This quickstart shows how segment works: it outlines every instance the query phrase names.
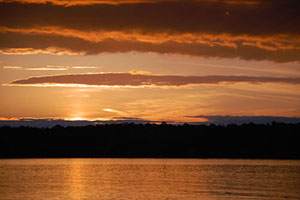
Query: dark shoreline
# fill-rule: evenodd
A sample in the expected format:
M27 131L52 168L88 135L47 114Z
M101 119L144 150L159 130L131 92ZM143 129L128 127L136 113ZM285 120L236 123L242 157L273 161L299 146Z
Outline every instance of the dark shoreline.
M22 127L14 128L5 126L0 128L0 159L18 158L22 159L27 158L151 158L198 159L277 159L300 160L300 146L298 140L300 133L300 124L289 124L272 122L272 124L251 124L235 125L233 124L225 126L215 125L175 125L163 124L159 125L155 124L117 124L77 127L68 127L56 126L52 128L44 128Z

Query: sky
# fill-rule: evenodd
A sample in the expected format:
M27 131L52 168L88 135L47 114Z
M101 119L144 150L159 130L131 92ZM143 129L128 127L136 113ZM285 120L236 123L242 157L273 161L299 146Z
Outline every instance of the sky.
M188 122L192 123L211 122L225 118L237 123L242 119L250 121L263 122L267 119L300 119L300 4L299 0L166 0L4 0L0 0L0 121L31 119L121 121L141 121L154 122L165 121L175 123Z

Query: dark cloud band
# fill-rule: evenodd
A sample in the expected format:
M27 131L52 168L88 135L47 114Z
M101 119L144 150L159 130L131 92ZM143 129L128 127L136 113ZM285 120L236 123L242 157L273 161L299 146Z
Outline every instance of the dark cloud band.
M119 41L114 39L108 38L98 42L92 42L80 38L55 35L41 35L29 34L29 35L17 33L0 33L0 51L3 53L8 53L12 52L16 54L43 52L46 52L51 49L50 53L54 51L60 52L61 51L65 52L90 55L103 53L136 52L151 52L163 54L177 54L193 56L229 58L240 58L246 60L268 60L278 62L287 62L296 61L300 62L300 50L296 49L286 49L270 50L259 47L255 45L244 45L239 42L234 43L235 47L205 44L196 42L192 43L188 42L168 41L157 43L153 43L150 41L124 40Z
M10 27L16 27L20 28L36 26L56 26L81 30L94 30L98 29L108 31L115 31L138 30L145 32L168 32L173 33L177 32L186 33L225 33L236 34L259 35L290 34L300 34L300 4L298 0L276 0L270 1L266 0L256 5L232 4L224 3L221 1L163 1L144 3L135 3L114 5L108 4L102 4L71 6L67 7L53 4L36 4L32 3L26 4L16 2L10 3L0 2L0 18L5 20L0 20L0 25Z
M294 117L287 117L267 116L212 116L201 115L197 116L188 116L191 118L203 118L208 120L209 121L203 123L206 124L211 124L209 123L226 125L231 124L238 124L238 125L246 123L265 124L274 122L287 123L300 123L300 118Z
M160 86L183 86L187 85L208 84L219 84L223 82L234 83L244 82L255 83L269 83L267 82L277 83L300 84L300 78L286 78L264 77L237 76L179 76L147 75L124 73L106 73L102 74L81 74L65 75L61 75L38 77L33 77L26 79L17 80L12 82L11 85L17 85L50 84L79 84L101 86L153 86L151 85Z

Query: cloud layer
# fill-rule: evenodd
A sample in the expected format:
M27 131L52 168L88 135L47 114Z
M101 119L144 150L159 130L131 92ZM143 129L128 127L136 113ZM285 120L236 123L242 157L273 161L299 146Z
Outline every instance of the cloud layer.
M240 34L255 35L296 34L300 34L299 10L300 4L298 0L285 0L287 1L276 0L270 1L266 0L257 5L231 4L225 3L221 1L152 1L137 3L113 5L107 4L98 4L82 6L73 6L65 7L53 4L37 4L31 3L25 4L16 2L10 3L3 2L0 11L2 20L1 25L12 28L19 28L41 26L56 26L79 30L92 30L99 29L108 31L139 30L146 32L168 32L173 33L177 32L190 33L230 33L234 35Z
M264 77L236 76L181 76L159 75L149 75L125 73L103 73L101 74L79 74L61 75L49 76L37 77L33 77L26 79L17 80L10 83L10 85L31 85L54 84L78 84L82 85L103 86L184 86L189 85L208 84L233 83L246 82L255 84L262 83L281 83L296 84L300 84L300 78L286 78Z
M105 120L92 120L94 121L88 120L79 120L74 121L74 120L53 119L49 118L50 119L38 119L24 118L13 120L8 120L10 119L4 120L0 120L0 126L21 127L19 126L40 127L48 127L50 128L55 126L58 125L66 127L69 126L87 126L91 125L108 124L112 124L117 123L115 124L126 123L134 123L138 124L155 123L160 123L160 121L156 121L146 120L138 118L124 117L118 117L120 118L116 118Z
M9 54L47 52L51 53L60 52L78 54L97 54L105 52L149 52L179 54L194 56L250 59L257 60L268 60L279 62L300 61L300 4L298 0L292 0L282 1L278 0L244 1L233 0L221 1L216 0L184 1L171 0L159 1L75 1L52 1L20 0L18 1L0 1L0 18L5 20L0 20L0 52Z
M204 122L204 124L210 124L210 123L226 125L231 124L238 124L248 123L265 124L274 122L289 123L300 123L300 118L294 117L286 117L266 116L210 116L200 115L198 116L191 116L191 118L204 118L208 120L208 122Z
M77 121L58 119L35 119L27 118L12 120L7 119L5 120L0 120L0 126L5 126L18 127L22 126L39 127L53 127L57 125L64 126L83 126L103 124L126 123L144 124L149 123L156 123L160 124L162 121L156 121L146 120L141 118L123 117L116 117L109 120L83 120ZM300 123L300 118L294 117L287 117L265 116L194 116L194 118L203 118L209 120L206 122L195 122L191 121L187 123L190 124L199 125L204 124L208 125L211 124L224 125L235 124L240 125L246 123L265 124L274 122L285 123ZM166 121L168 123L177 124L182 124L183 122Z
M36 67L32 67L14 66L3 66L2 68L6 70L18 70L35 71L64 71L70 69L96 69L99 67L91 66L59 66L47 65L45 66Z

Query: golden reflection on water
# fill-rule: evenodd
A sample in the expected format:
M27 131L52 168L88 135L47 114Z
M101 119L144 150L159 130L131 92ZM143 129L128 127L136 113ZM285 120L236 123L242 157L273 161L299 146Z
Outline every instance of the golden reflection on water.
M83 192L82 173L82 165L81 165L77 163L71 163L70 167L70 170L67 170L66 173L70 173L66 176L69 178L69 187L70 195L71 199L81 199L81 196Z
M196 199L213 200L218 199L222 200L235 199L264 200L300 199L300 161L244 160L226 160L200 159L196 160L184 159L66 159L11 159L9 160L0 160L0 200L8 199L13 200L25 199L38 200L72 200L85 199L89 200L124 199L135 199L139 200L152 199L158 200L173 199L196 200Z

